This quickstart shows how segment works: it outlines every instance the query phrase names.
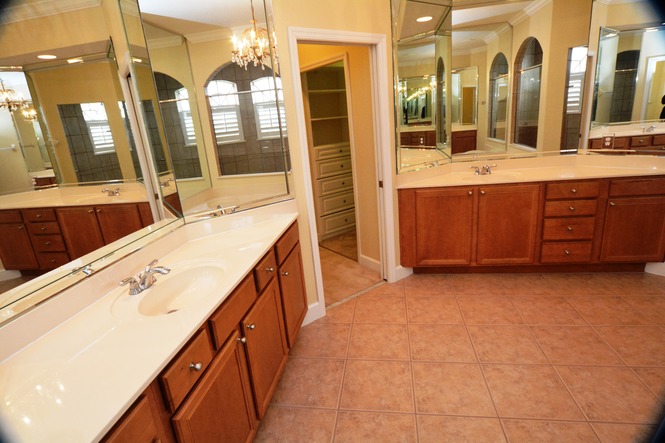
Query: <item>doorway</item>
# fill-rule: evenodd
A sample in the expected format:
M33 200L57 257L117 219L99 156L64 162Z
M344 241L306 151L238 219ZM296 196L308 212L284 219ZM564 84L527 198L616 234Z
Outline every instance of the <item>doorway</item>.
M373 115L371 91L370 50L368 46L298 43L303 101L307 135L307 147L313 196L313 204L317 243L320 260L324 302L326 307L333 306L383 283L379 229L378 196Z

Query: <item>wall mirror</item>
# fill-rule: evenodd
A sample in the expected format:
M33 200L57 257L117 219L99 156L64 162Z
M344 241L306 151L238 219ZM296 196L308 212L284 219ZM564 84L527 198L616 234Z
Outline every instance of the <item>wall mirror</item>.
M451 120L453 128L457 125L476 125L477 119L477 101L478 79L478 70L477 66L452 70L451 89Z
M160 107L165 120L167 136L183 211L188 216L232 207L245 208L289 196L290 168L283 96L272 26L271 2L239 0L225 2L223 14L212 14L204 7L191 8L174 1L140 0L139 5L151 61L160 95ZM233 36L239 39L250 27L253 19L258 27L266 29L267 49L262 63L241 66L233 60Z
M584 111L579 98L583 92L580 87L570 88L572 83L583 84L584 70L574 72L574 77L569 75L569 54L572 48L588 45L592 4L599 3L589 0L567 3L552 1L496 1L475 0L454 2L451 13L451 61L446 76L448 101L446 123L451 123L451 128L447 128L450 159L426 159L421 163L408 168L401 168L399 172L412 171L453 161L471 161L480 158L516 157L576 152L579 145L583 145L580 127ZM467 121L475 121L475 125L457 123L465 116L457 104L464 103L464 91L459 91L457 73L471 73L475 66L477 71L475 120L470 109ZM397 45L395 53L396 66L402 70L401 46ZM418 62L435 68L431 52ZM543 56L534 57L530 47L539 48ZM578 99L575 106L569 106L570 97ZM470 98L473 92L471 83L466 92ZM419 63L411 60L412 66Z

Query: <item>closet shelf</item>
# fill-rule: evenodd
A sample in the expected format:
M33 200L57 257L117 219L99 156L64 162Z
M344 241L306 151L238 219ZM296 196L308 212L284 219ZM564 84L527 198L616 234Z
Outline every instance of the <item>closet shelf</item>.
M315 94L327 94L346 93L345 89L322 89L318 90L309 90L308 93L312 95Z
M331 116L325 117L311 118L311 122L326 121L338 120L343 119L348 119L348 115L342 115L338 116Z

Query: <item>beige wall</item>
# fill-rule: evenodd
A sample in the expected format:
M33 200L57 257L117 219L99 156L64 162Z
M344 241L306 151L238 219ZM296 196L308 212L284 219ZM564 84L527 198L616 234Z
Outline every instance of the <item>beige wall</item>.
M301 69L306 69L333 59L338 59L348 55L348 67L350 83L347 87L351 94L352 100L350 104L351 130L353 137L353 152L355 188L358 199L356 203L356 216L359 233L359 254L377 262L380 262L380 248L378 230L378 205L375 150L374 152L373 116L372 104L369 51L368 47L358 46L343 46L300 44L298 48Z

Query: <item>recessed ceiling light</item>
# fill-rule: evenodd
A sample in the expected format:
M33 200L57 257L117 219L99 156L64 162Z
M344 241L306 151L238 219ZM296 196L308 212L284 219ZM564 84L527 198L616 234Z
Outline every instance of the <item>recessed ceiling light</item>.
M43 55L38 55L37 58L45 60L49 60L56 59L57 57L57 56L49 54L41 54Z
M431 16L423 16L416 19L417 22L422 23L427 22L432 20L434 18Z

